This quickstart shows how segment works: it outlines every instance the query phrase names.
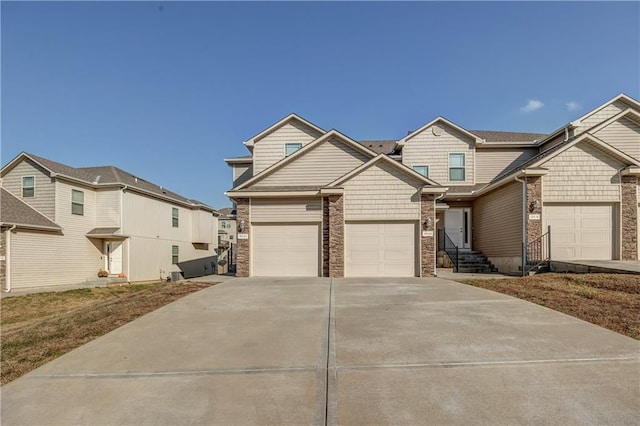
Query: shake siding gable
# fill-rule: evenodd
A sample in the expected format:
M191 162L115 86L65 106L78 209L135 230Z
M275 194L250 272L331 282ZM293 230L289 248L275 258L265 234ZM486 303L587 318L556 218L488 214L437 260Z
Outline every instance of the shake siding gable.
M305 199L293 198L291 199L251 199L251 219L252 223L261 222L284 222L288 223L299 222L322 222L322 209L321 198L313 198Z
M619 100L607 106L601 109L601 110L582 120L578 129L576 129L576 134L583 132L592 127L610 118L629 107L627 104Z
M255 142L253 153L253 174L255 175L274 164L285 157L284 150L285 143L291 143L298 142L303 144L303 146L321 136L321 133L295 120L291 120L276 130L259 140Z
M443 124L437 124L444 130L440 136L434 135L432 125L406 142L402 152L402 162L410 168L421 165L429 165L429 178L443 185L467 185L474 184L475 154L475 141L452 128ZM449 181L449 153L465 153L465 181Z
M514 181L476 200L473 205L472 211L473 216L472 220L474 232L473 248L482 251L486 256L501 257L514 257L521 256L522 232L522 183Z
M510 169L518 165L523 163L538 154L538 150L534 148L532 149L524 149L485 148L476 150L476 183L487 183L491 181L498 175L505 170Z
M2 179L2 186L9 191L55 222L55 181L49 176L47 171L29 159L25 159L10 170ZM22 176L34 176L35 180L35 197L22 198Z
M621 118L596 132L595 135L603 141L632 157L640 160L640 125L633 121L626 118Z
M366 169L343 184L345 190L344 207L345 220L420 220L420 190L422 184L408 177L395 168L383 163L379 162Z
M370 158L361 152L335 138L334 138L326 142L322 143L308 152L263 179L255 185L274 186L305 185L311 186L327 184L366 162Z
M544 178L543 200L547 202L552 201L562 202L573 201L620 201L620 184L618 171L626 166L588 143L582 142L544 163L542 167L550 171Z

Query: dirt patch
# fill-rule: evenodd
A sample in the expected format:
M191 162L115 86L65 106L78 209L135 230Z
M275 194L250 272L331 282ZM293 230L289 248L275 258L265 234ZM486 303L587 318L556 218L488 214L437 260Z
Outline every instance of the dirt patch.
M51 293L38 293L1 299L0 324L2 328L0 363L1 383L5 384L64 354L141 316L187 295L211 286L214 283L183 282L185 283L163 283L82 289Z
M606 274L541 274L533 276L509 279L493 279L461 280L461 282L499 292L542 305L628 336L640 340L640 275Z

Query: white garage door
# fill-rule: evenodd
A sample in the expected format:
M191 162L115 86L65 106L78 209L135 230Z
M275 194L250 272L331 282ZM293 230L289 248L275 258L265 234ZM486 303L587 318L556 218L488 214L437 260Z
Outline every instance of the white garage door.
M372 277L376 276L395 277L412 277L416 275L416 222L394 222L368 223L347 223L345 227L345 277Z
M551 256L553 260L597 260L612 260L614 253L613 246L614 236L614 209L612 204L545 204L543 216L545 221L545 230L547 225L551 225Z
M252 276L299 276L314 277L319 276L319 224L261 224L252 226Z

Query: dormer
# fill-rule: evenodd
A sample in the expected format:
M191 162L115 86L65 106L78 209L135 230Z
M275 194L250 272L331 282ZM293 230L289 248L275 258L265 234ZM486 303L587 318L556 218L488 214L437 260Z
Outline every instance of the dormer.
M290 114L268 128L246 141L244 143L253 155L253 169L252 174L256 175L262 171L316 139L325 133L325 131L312 123L295 114Z

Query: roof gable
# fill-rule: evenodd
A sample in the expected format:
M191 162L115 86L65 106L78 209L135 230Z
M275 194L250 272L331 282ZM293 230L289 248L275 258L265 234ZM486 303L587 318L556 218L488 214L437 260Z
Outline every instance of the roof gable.
M425 177L404 165L383 154L379 154L367 162L349 172L330 183L327 187L338 187L349 180L375 165L377 165L399 171L403 176L419 185L428 185L439 186L435 182Z
M295 122L300 124L319 133L320 134L324 134L326 131L307 120L299 116L294 113L292 113L272 125L246 141L243 143L248 147L252 147L257 142L275 131L288 123Z
M408 141L417 135L434 125L440 123L453 128L454 129L473 140L475 144L481 143L482 139L476 135L456 124L452 122L441 116L440 116L424 125L398 141L398 145L402 146Z
M254 176L235 188L233 190L238 190L256 185L267 177L272 175L279 170L296 161L303 156L307 155L321 145L326 143L341 144L354 151L363 154L366 158L371 158L375 156L374 152L355 141L342 134L336 130L331 130L292 154L286 157Z
M608 106L616 102L621 101L626 104L630 107L640 112L640 102L639 102L626 94L622 93L608 101L592 110L588 112L574 121L576 122L580 122L597 113Z

